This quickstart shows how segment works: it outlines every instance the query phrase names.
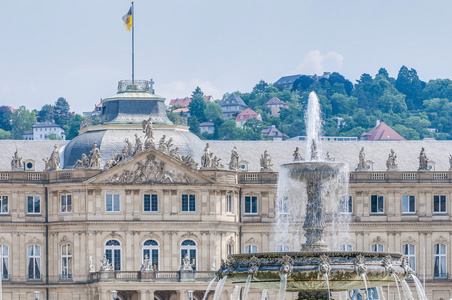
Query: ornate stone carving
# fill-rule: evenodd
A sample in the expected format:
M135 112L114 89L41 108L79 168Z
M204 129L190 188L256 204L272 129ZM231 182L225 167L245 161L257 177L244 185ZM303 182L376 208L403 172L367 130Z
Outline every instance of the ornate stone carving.
M452 171L452 155L449 155L449 171Z
M311 161L319 160L318 159L318 153L316 141L313 138L311 145Z
M213 154L210 149L209 147L209 143L206 143L206 146L203 152L203 154L201 158L201 168L211 168L212 166L212 158Z
M90 164L90 160L88 156L84 153L82 154L82 158L81 160L77 160L73 167L71 168L76 169L80 169L89 168Z
M380 244L386 244L386 241L384 240L379 236L377 236L373 241L373 243Z
M94 265L92 256L89 256L89 273L94 273L95 271L95 267Z
M172 144L173 139L171 138L168 139L168 141L166 141L166 135L163 135L159 142L159 145L158 150L168 155L169 153L170 148L173 146L173 142Z
M97 147L97 143L94 143L93 146L92 150L91 150L89 155L90 159L90 167L93 168L100 168L100 160L101 158L100 151Z
M294 261L290 256L286 255L287 256L283 256L281 262L281 266L280 271L281 275L283 274L287 274L287 276L290 276L292 273L293 269Z
M104 254L103 258L100 260L101 264L100 269L101 273L103 271L111 271L113 270L113 266L112 265L107 258L105 254Z
M11 164L11 168L13 171L18 170L23 170L24 168L23 162L22 161L22 157L20 157L17 147L13 157L12 158Z
M195 260L193 258L193 263L190 263L189 255L187 253L183 259L183 262L181 266L181 270L187 271L190 270L192 271L195 264Z
M419 158L419 169L417 170L428 170L428 161L429 161L426 155L425 151L426 150L422 147Z
M272 171L272 166L273 166L271 162L271 158L267 151L268 150L264 150L264 153L261 155L260 160L261 171Z
M330 259L327 255L323 254L319 256L319 265L318 269L320 274L322 275L329 274L331 270Z
M212 271L216 271L216 256L214 256L212 260L212 262L210 270Z
M249 273L253 275L253 276L257 276L258 270L259 272L260 261L256 256L252 256L249 260L250 268L249 266L248 273Z
M132 156L133 152L133 148L132 144L127 137L124 141L126 144L122 151L122 158L123 160L127 158Z
M294 162L298 161L302 161L303 159L299 151L299 147L296 147L296 148L293 154L293 160Z
M404 256L403 255L401 262L401 266L405 271L405 275L409 277L410 275L414 274L414 272L410 266L408 257Z
M169 155L175 159L179 161L182 161L182 157L178 154L179 147L176 147L174 148L169 151Z
M397 158L397 154L395 153L393 149L391 149L387 160L386 163L387 171L393 171L398 170Z
M114 155L105 163L104 167L104 171L105 171L115 166L122 160L122 156L118 153Z
M335 158L331 157L329 151L327 151L325 158L326 161L335 161Z
M155 147L155 143L154 139L153 130L152 117L148 117L150 118L147 120L143 120L142 125L143 131L145 134L145 149L153 148Z
M47 171L58 170L60 166L60 153L57 145L55 143L53 152L51 154L50 158L45 159L44 157L43 161L45 162L45 171Z
M135 146L133 154L134 156L139 153L143 151L143 143L141 142L141 138L137 135L139 134L135 134Z
M239 155L236 147L235 145L231 151L231 157L229 165L229 169L232 170L237 171L239 168L238 161L239 163Z
M149 254L146 254L143 261L142 265L140 269L141 272L147 272L155 270L153 268L152 262L148 255Z
M392 256L388 255L383 259L383 266L385 267L386 273L390 276L392 276L393 275L395 270L394 269Z
M198 168L198 163L193 159L191 155L181 156L181 162L185 165L191 168L196 169Z
M359 255L355 257L354 262L354 269L358 276L362 276L363 273L364 275L367 270L367 268L365 265L365 258L363 255L359 254Z
M358 168L357 166L356 171L363 171L367 170L367 165L365 157L364 147L362 147L359 154L359 159Z

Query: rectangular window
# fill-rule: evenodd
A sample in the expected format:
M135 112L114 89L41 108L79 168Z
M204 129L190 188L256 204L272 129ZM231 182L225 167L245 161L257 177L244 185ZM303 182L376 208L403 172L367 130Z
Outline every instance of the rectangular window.
M194 212L196 211L196 207L195 205L196 203L194 194L183 194L182 197L182 211L185 212Z
M3 276L2 277L3 280L9 280L9 247L6 245L0 245L0 257L2 272Z
M376 214L383 214L384 212L384 196L376 195L371 195L371 213Z
M446 213L446 195L434 195L434 213Z
M39 214L40 212L40 196L27 196L27 213L30 214Z
M8 212L8 196L0 196L0 214L7 214Z
M411 196L403 195L402 199L403 201L403 213L415 213L416 209L415 208L415 196Z
M226 212L228 213L232 213L233 211L233 196L231 195L227 195L227 207Z
M257 202L257 196L246 196L245 199L245 214L256 214L258 213Z
M72 212L72 206L71 195L61 195L60 198L61 208L61 212L64 213L68 213Z
M119 212L120 210L120 195L118 194L107 194L106 197L106 211L109 212Z
M447 260L446 245L444 244L435 244L434 247L434 278L437 279L446 279L448 278L447 269Z
M41 250L39 245L32 245L28 246L28 279L31 280L40 280L41 278Z
M289 214L289 197L287 196L282 196L279 201L278 204L277 210L279 214Z
M344 196L340 198L340 213L345 214L352 214L353 212L353 200L352 196Z
M60 280L71 280L72 278L72 252L71 245L69 244L65 244L61 246L61 269Z
M156 194L144 194L144 211L147 212L158 212L158 195Z

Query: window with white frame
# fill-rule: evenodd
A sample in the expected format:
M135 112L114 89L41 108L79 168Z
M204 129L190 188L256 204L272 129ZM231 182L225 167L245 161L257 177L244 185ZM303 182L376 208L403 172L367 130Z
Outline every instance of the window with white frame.
M277 204L277 212L280 214L289 214L289 206L290 208L289 201L289 197L287 196L281 196Z
M119 241L115 240L111 240L107 241L105 245L105 253L106 257L108 260L112 265L114 270L121 270L121 245Z
M29 245L28 248L28 280L41 280L41 247L38 245Z
M227 195L226 198L226 212L228 213L232 213L233 211L233 195Z
M340 213L345 214L349 214L353 213L353 197L351 196L344 196L340 197Z
M378 252L384 252L384 245L380 244L372 244L371 247L371 251Z
M143 263L146 258L150 259L152 265L154 270L158 270L159 268L159 246L158 242L152 239L148 240L146 240L143 244Z
M245 214L257 214L258 212L258 200L257 196L245 196Z
M8 196L0 196L0 214L8 214Z
M383 214L384 212L384 196L380 195L371 195L371 213L376 214Z
M246 245L245 248L245 253L257 253L258 251L258 246L256 245Z
M5 280L9 280L9 247L6 245L0 245L0 257L2 272L2 279Z
M231 255L234 254L234 245L232 244L227 244L227 255Z
M119 212L120 210L120 194L106 194L106 212Z
M435 244L434 247L434 278L441 279L447 279L447 260L446 245L444 244Z
M416 251L415 245L411 244L404 244L403 247L403 255L407 257L408 259L409 264L412 270L416 271L416 264L415 249Z
M181 258L181 265L183 265L183 261L186 256L188 256L189 261L192 266L193 270L197 270L197 245L195 241L191 240L183 240L181 244L180 250Z
M182 194L182 212L196 212L196 198L194 194Z
M342 244L339 246L339 250L342 251L353 251L353 245L349 244Z
M27 213L30 214L40 214L40 196L27 196Z
M144 211L147 212L158 212L158 195L156 194L144 194Z
M290 246L288 245L278 245L277 248L277 252L289 252L290 250Z
M447 201L446 195L434 195L434 213L445 213L447 212L446 207L447 209L446 203L446 199Z
M61 212L64 213L68 213L72 212L72 201L71 196L70 194L60 195Z
M403 195L402 198L402 212L405 213L415 213L416 209L415 204L415 196L413 195Z
M60 279L63 280L71 280L72 278L72 248L71 244L64 244L62 245L61 246L61 270Z

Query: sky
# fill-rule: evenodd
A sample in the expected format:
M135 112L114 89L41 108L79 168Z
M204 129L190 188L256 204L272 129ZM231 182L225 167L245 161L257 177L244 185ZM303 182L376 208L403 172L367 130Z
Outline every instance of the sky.
M198 0L135 0L135 79L154 80L155 93L169 100L189 96L198 85L207 94L219 99L227 92L249 92L260 79L272 83L283 76L297 74L319 74L336 71L355 82L363 73L375 75L381 67L386 68L392 77L396 77L402 64L415 69L422 80L441 78L452 78L452 17L452 1L384 0L373 1L303 0L281 1L231 0L226 1ZM100 100L116 93L118 80L131 79L131 33L126 31L122 17L130 8L130 1L120 0L0 0L0 104L16 107L23 105L30 109L39 109L46 104L54 104L58 97L65 97L75 112L91 111Z

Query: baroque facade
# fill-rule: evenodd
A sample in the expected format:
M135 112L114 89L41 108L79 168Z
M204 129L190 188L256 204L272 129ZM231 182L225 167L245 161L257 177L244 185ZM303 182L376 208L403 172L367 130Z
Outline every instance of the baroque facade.
M273 230L277 204L276 190L278 177L277 166L282 162L292 160L293 149L306 146L301 142L229 142L213 141L208 145L191 135L185 126L173 125L162 115L153 115L161 103L139 105L135 101L164 101L156 96L139 90L133 91L127 89L103 101L105 116L103 123L87 126L79 137L67 144L58 144L62 157L60 168L45 169L36 159L36 170L24 168L22 160L30 158L32 152L47 151L45 156L56 157L54 143L46 142L31 150L26 141L16 144L14 149L3 144L12 153L0 163L0 189L1 211L0 245L3 299L34 299L33 291L40 291L42 299L112 299L111 292L117 291L120 300L162 300L187 299L193 291L193 299L201 300L222 259L233 253L276 251ZM353 166L366 164L349 173L349 198L344 200L343 213L351 215L351 243L342 245L343 250L402 252L407 255L421 282L425 281L428 299L449 299L452 295L451 269L452 229L451 223L452 175L446 154L452 143L430 143L425 150L431 156L438 155L435 163L427 161L426 168L418 168L418 156L423 142L372 143L368 142L332 142L323 144L324 152ZM235 287L227 283L221 299L231 299ZM233 146L236 146L233 167L227 167ZM252 290L248 299L261 299L261 291ZM395 286L385 290L392 300L397 291ZM128 103L128 117L122 111L117 104ZM77 165L77 158L82 161L82 153L89 159L85 164ZM270 299L276 299L277 291L270 293ZM367 159L358 155L366 149ZM297 295L287 294L287 299L295 299ZM414 282L408 283L414 292ZM152 113L143 112L147 106ZM139 113L130 110L136 106Z

